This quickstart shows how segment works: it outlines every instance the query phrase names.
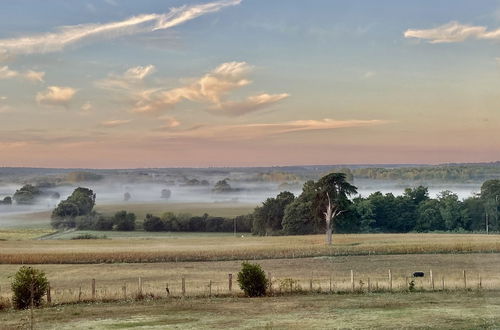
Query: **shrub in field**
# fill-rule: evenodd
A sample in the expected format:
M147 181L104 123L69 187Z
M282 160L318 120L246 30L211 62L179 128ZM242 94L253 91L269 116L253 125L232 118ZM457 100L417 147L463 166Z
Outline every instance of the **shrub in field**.
M11 307L11 304L9 300L5 298L1 297L0 298L0 311L5 310Z
M116 230L121 231L131 231L135 230L135 223L136 217L134 213L129 213L125 211L119 211L114 215L114 219L113 219Z
M248 297L265 296L268 284L268 280L264 272L259 264L252 264L245 262L243 262L241 271L237 275L237 281L240 287Z
M83 233L85 234L82 234L75 236L71 238L72 240L89 239L105 239L108 237L105 235L96 235L88 233Z
M143 223L143 227L145 231L156 232L165 230L165 223L159 217L151 215L152 214L147 214L145 219Z
M15 275L11 284L11 288L13 293L13 306L19 309L25 309L30 307L32 297L34 306L40 306L42 299L46 292L48 287L48 282L44 272L30 267L22 266Z
M113 229L114 222L113 218L100 215L96 221L95 224L94 229L96 230L109 231Z

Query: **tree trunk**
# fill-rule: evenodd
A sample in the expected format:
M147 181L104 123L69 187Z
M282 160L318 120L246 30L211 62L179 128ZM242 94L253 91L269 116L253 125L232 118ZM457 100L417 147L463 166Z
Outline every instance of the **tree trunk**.
M326 244L328 245L332 245L332 228L330 227L329 226L326 230Z

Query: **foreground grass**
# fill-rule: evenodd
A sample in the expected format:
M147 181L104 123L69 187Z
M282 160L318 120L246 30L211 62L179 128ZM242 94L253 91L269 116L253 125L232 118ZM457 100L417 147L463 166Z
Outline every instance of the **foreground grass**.
M35 310L36 327L46 329L123 329L127 328L156 329L175 328L198 329L245 328L250 329L308 329L341 328L381 328L385 329L420 328L461 329L496 328L500 327L500 294L497 290L488 292L462 292L404 293L392 294L386 293L331 295L301 295L259 298L211 298L165 299L152 301L64 305ZM28 311L0 311L0 323L3 329L16 329L21 325L27 325Z
M500 253L500 235L460 234L359 234L341 235L334 235L334 243L331 247L324 245L324 235L265 237L256 237L247 235L243 237L201 235L197 236L182 235L170 237L131 239L72 240L68 241L58 240L32 241L0 241L0 264L20 264L24 263L39 264L64 263L97 263L136 262L203 261L284 258L327 256L386 254L479 253Z

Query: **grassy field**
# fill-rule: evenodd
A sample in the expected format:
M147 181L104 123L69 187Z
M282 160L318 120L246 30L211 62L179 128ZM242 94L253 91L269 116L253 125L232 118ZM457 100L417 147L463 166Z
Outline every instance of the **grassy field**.
M426 254L424 255L399 255L332 257L262 260L257 261L272 278L274 290L279 290L282 279L291 278L304 290L309 291L311 283L314 291L351 291L350 270L354 271L355 290L367 291L370 280L372 290L389 290L388 270L391 269L394 291L400 291L408 289L407 281L415 271L424 271L427 276L416 280L416 289L431 290L429 270L433 271L436 290L442 290L442 279L445 278L445 290L464 289L463 270L466 270L468 289L478 289L481 276L481 289L500 289L500 254ZM165 289L168 284L171 295L181 296L181 280L184 276L186 283L186 294L191 296L208 294L208 283L212 281L212 293L217 294L228 294L228 274L236 274L241 267L241 261L221 261L217 262L188 262L117 264L64 265L34 265L44 271L51 283L53 302L76 301L81 287L83 299L91 299L91 280L96 278L97 294L98 299L111 298L123 298L122 287L126 285L129 298L138 292L138 278L141 277L144 292L165 296ZM8 288L11 276L19 269L20 265L0 265L0 295L10 296ZM238 291L235 281L233 293ZM283 291L289 291L288 287L283 287ZM332 286L330 290L330 279Z
M125 203L113 205L96 205L95 210L106 215L112 215L118 211L123 210L135 213L140 222L148 213L159 216L166 212L181 213L188 213L195 216L200 216L207 212L210 216L233 217L250 213L254 210L255 205L251 204L233 203L167 203Z
M364 234L334 235L334 243L331 247L324 245L324 235L265 237L256 237L247 235L243 237L224 236L207 234L203 235L174 235L170 237L124 238L92 240L27 240L22 242L14 241L0 241L0 264L13 264L30 263L34 264L53 263L95 263L140 262L193 261L288 258L323 256L387 254L459 253L500 252L500 235L460 234Z
M454 329L491 329L500 327L500 291L480 292L463 292L394 294L386 293L327 295L298 295L261 298L164 299L151 301L83 304L56 306L35 311L35 327L46 329L124 329L129 328L152 329L178 328L201 329L241 328L250 329L311 329L344 328L420 329L425 328ZM29 316L28 311L0 311L0 323L3 329L17 329L21 326L27 327Z
M40 228L38 229L0 229L0 241L13 240L25 240L34 239L48 234L55 233L55 231L51 229L44 229Z

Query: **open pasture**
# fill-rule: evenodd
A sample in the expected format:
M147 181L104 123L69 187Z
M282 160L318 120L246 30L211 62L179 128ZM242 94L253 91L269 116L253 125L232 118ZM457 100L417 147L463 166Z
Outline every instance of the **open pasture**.
M22 242L12 241L0 241L0 264L20 264L99 263L136 262L140 263L178 261L205 261L286 258L355 255L458 253L493 253L500 252L500 235L460 234L334 234L334 244L330 246L325 245L323 235L266 237L255 237L247 234L243 237L214 234L215 235L174 235L170 237L144 238L126 238L87 240L27 240Z
M156 329L174 328L203 329L241 328L250 329L304 329L347 328L417 329L428 328L451 329L491 329L500 327L500 291L477 291L471 292L457 291L453 292L383 293L328 295L330 294L299 295L258 298L204 298L170 299L65 305L50 307L35 311L35 327L43 329L123 329L127 328ZM0 323L4 329L18 329L29 324L29 311L0 311Z

